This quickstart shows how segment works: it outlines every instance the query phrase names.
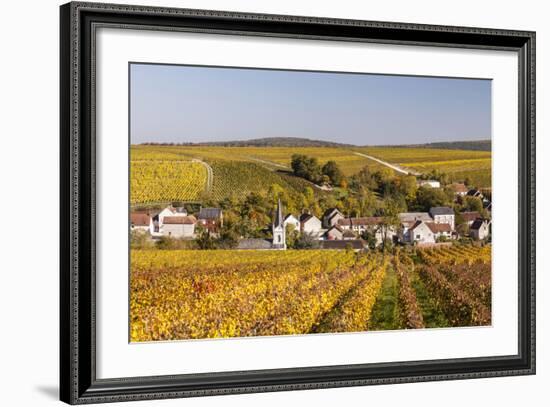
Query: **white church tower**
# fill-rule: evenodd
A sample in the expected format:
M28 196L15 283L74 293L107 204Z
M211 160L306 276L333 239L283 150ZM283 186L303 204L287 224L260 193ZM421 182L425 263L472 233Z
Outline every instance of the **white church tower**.
M286 245L286 232L284 223L284 219L282 213L281 202L279 198L277 209L272 226L272 230L273 240L272 245L274 249L286 250L287 246Z

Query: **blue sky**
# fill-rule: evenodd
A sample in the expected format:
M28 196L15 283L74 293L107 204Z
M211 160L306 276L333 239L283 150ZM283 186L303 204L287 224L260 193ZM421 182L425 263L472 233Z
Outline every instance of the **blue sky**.
M146 142L172 142L176 143L242 140L267 137L300 137L360 145L410 144L447 141L491 139L491 80L337 73L308 72L166 65L131 64L131 144Z

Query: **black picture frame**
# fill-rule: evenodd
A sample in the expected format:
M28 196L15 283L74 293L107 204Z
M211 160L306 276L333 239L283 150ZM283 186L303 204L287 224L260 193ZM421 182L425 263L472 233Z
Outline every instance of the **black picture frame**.
M518 375L535 374L535 32L521 31L290 16L73 2L60 6L60 153L61 213L60 235L60 399L67 403L76 404L305 389ZM348 41L515 51L519 57L519 171L519 230L518 243L519 353L507 356L348 365L163 376L102 379L96 379L95 310L95 100L94 40L95 29L101 26L115 26L131 29L166 30L342 41Z

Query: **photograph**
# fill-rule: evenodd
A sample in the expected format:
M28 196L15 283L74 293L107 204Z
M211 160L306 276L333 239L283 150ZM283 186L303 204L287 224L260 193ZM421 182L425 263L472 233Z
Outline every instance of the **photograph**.
M129 62L129 154L128 219L129 253L129 342L189 340L401 330L492 326L492 237L492 82L490 78L464 78L168 64Z

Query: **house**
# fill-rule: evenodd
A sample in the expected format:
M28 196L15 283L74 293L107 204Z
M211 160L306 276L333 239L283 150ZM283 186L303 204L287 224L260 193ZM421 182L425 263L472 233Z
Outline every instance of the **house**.
M442 223L428 222L430 223L426 223L426 224L433 234L436 241L438 240L436 239L443 238L450 239L452 238L453 230L450 224L446 223Z
M291 225L294 227L294 230L299 231L300 229L300 222L294 215L290 214L288 214L284 219L283 223L284 223L286 229L286 226Z
M272 234L273 238L272 245L274 249L286 250L287 246L286 245L286 228L284 223L284 219L282 215L282 208L280 199L279 198L276 211L272 225Z
M470 227L470 237L476 240L482 240L488 237L490 233L490 227L491 221L487 219L478 218L480 219L476 219Z
M322 222L316 216L304 213L300 217L300 232L310 234L314 236L318 236L321 234L322 226Z
M322 226L325 228L329 229L333 226L337 224L339 220L344 218L344 215L336 208L330 208L325 211L325 212L322 217Z
M141 231L146 233L153 234L154 230L154 226L153 219L150 215L146 213L136 212L132 212L130 215L130 231Z
M356 251L363 251L367 249L365 241L358 239L353 240L324 240L320 242L320 249L333 250L343 250L350 249Z
M328 240L343 240L344 236L344 230L337 225L333 226L331 226L325 234L325 238ZM349 230L345 231L348 232Z
M201 208L197 217L198 219L198 223L211 232L217 232L219 228L223 226L223 211L219 208Z
M440 223L445 223L451 225L451 229L454 230L455 228L455 214L453 209L449 207L431 207L429 213L435 223L439 224Z
M468 212L463 212L460 214L464 220L464 224L466 224L469 226L471 226L475 220L481 217L480 213L476 211L472 211Z
M435 243L436 239L433 231L427 224L433 222L425 222L418 219L408 230L406 241L410 243Z
M346 232L352 232L355 236L360 235L366 232L373 234L376 240L376 246L382 244L384 238L393 240L397 234L397 230L393 227L389 226L386 231L383 226L383 217L359 217L357 218L346 218L338 220L338 226L342 228ZM352 237L349 233L347 236Z
M450 184L449 187L457 196L464 196L467 194L468 190L468 189L465 184L461 183L452 183L454 184Z
M192 216L165 216L160 230L162 235L177 238L193 238L195 235L195 228L197 221L195 217L191 215Z
M423 186L434 188L440 188L441 186L440 182L436 180L420 180L418 181L417 182L417 186L420 187L425 187Z
M187 210L182 207L178 207L168 206L159 212L154 215L153 219L155 227L155 233L159 233L163 225L164 218L168 216L172 217L177 216L187 216Z

